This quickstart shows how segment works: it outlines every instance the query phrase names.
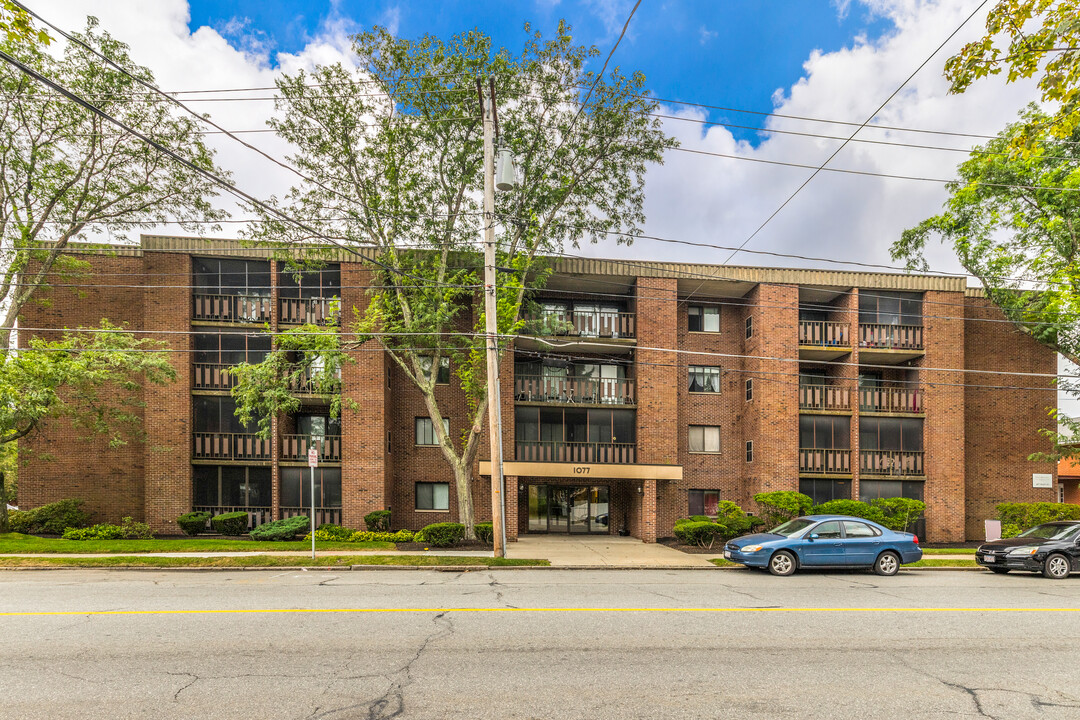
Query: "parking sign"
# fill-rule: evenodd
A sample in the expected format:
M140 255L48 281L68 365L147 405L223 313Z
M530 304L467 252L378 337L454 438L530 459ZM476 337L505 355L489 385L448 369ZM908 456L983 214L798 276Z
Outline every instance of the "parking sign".
M315 447L311 447L308 451L308 464L310 468L316 468L318 465L318 457L319 457L317 449Z

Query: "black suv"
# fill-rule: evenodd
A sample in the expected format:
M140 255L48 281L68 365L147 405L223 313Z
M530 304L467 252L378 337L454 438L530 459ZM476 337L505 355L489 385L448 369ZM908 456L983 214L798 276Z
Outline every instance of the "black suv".
M1061 579L1068 577L1071 572L1080 570L1080 521L1061 521L1047 523L1034 527L1012 538L997 540L983 544L976 550L976 563L996 573L1006 573L1012 570L1024 570L1042 573L1046 578Z

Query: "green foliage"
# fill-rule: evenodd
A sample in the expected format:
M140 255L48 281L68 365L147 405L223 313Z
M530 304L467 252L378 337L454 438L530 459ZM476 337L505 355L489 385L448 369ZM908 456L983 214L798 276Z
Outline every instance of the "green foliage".
M382 531L383 532L389 531L391 526L391 510L378 510L367 514L364 517L365 525L369 531L376 532Z
M262 541L285 541L292 540L310 527L310 522L307 516L301 515L262 524L250 531L251 539Z
M194 537L206 530L207 523L211 517L211 513L204 511L195 511L181 515L177 519L177 523L185 535Z
M355 531L335 524L326 523L319 526L316 531L318 539L341 541L348 541Z
M913 525L925 512L926 506L923 501L907 498L896 497L892 498L876 498L870 503L874 508L880 510L884 517L880 523L894 531L909 532Z
M463 524L452 522L443 522L429 525L422 529L424 541L435 547L447 547L463 539L465 534L465 528Z
M89 514L81 509L83 501L75 499L66 499L44 505L29 511L12 512L9 521L9 526L12 532L17 532L26 534L33 533L56 535L62 535L67 528L80 528L86 526L89 520Z
M1024 530L1019 525L1012 523L1002 524L1001 537L1005 539L1014 537L1020 534Z
M230 536L240 536L248 532L248 527L249 517L247 512L243 511L236 511L217 515L212 518L211 524L215 531L223 535Z
M716 539L724 541L746 533L763 523L762 519L755 517L748 517L738 505L729 501L720 501L718 508L718 515L715 519L702 515L696 515L676 520L673 531L674 536L683 544L711 547Z
M711 547L717 537L722 535L725 527L717 523L705 521L689 521L675 524L674 533L677 539L683 544L704 547Z
M1002 537L1010 537L1030 528L1043 523L1060 520L1080 520L1080 505L1065 503L1054 503L1039 502L1035 503L1001 503L996 506L998 518L1002 523ZM1015 527L1016 531L1009 535L1004 535L1007 527L1011 530Z
M766 527L774 527L793 518L808 514L813 505L813 500L807 495L792 491L776 491L764 493L757 493L753 498L760 508Z
M10 511L8 515L8 531L21 534L31 534L34 530L34 515L33 511L24 511L19 510L15 511Z
M847 499L836 499L814 507L809 514L841 515L866 519L883 525L885 520L884 512L868 503Z
M315 537L316 541L355 542L391 542L398 543L413 542L414 534L411 530L403 529L395 532L381 531L349 531L345 529L347 534L343 537L337 530L327 530L327 528L334 528L338 526L323 526L316 530ZM310 531L304 539L310 541L311 537Z
M492 522L477 522L474 527L475 534L478 541L489 544L493 544L494 532Z
M0 33L6 40L6 44L10 46L16 45L43 46L48 46L53 38L43 29L36 29L30 15L10 0L0 0Z
M79 541L92 540L141 539L153 539L153 535L147 523L133 521L132 517L123 517L121 525L103 523L84 528L69 527L63 532L62 539Z

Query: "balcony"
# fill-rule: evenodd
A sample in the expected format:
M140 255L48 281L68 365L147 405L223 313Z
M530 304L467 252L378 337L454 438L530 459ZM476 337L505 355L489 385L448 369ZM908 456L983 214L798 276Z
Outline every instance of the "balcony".
M565 403L574 404L600 404L635 405L635 387L634 380L630 378L597 378L581 376L570 376L560 377L533 375L515 376L514 393L517 400L523 402Z
M527 317L524 331L528 334L545 337L560 336L568 336L586 338L635 338L635 314L630 312L596 311L567 311L563 312L549 312Z
M916 414L924 413L924 392L922 388L904 383L887 383L859 388L860 411L864 413Z
M924 476L924 453L919 451L868 450L860 450L860 476L884 476L891 477L914 476Z
M516 445L515 460L529 462L631 464L636 461L636 443L567 442L559 441L518 441Z
M851 449L844 449L800 448L799 453L799 474L818 475L851 475Z
M860 361L882 364L896 364L924 355L923 332L923 325L859 324L859 333Z
M831 384L807 384L800 384L799 391L799 404L800 410L822 411L835 411L846 412L852 410L850 388L843 386Z
M289 387L290 391L296 394L309 395L318 395L320 394L309 371L301 375L289 379ZM332 392L340 392L340 370L334 384Z
M848 323L816 320L800 320L798 341L800 358L807 360L832 360L851 352L850 327Z
M235 512L248 512L248 531L257 526L270 521L272 513L271 507L267 506L262 507L248 506L224 506L214 505L198 506L193 506L193 512L207 512L214 516L221 514ZM209 520L207 520L207 531L213 530Z
M317 528L325 524L342 525L342 512L340 507L316 507L314 511L315 519L315 525ZM279 508L279 519L284 519L302 515L310 517L312 513L311 507L303 507L283 506Z
M202 460L222 460L267 461L271 459L271 441L251 433L194 432L192 458Z
M325 326L338 324L338 314L335 307L339 299L334 297L288 298L279 298L279 323L293 325L311 324Z
M236 385L237 379L227 371L234 365L215 363L196 363L192 364L193 372L192 388L200 390L228 390Z
M205 294L193 294L193 320L229 323L261 323L270 321L272 309L271 297L266 296Z
M341 437L337 435L318 436L298 435L282 435L281 440L281 461L306 461L308 448L315 447L319 454L320 463L330 462L335 463L341 463Z

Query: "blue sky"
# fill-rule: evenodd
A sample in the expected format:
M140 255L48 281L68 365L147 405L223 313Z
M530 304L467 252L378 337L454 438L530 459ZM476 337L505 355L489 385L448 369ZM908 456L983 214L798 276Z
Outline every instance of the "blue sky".
M772 95L778 88L787 88L804 74L802 65L814 49L828 52L851 46L860 34L873 40L894 29L890 21L870 16L865 6L854 3L843 13L834 2L818 0L644 0L612 62L625 70L643 70L656 96L761 111L772 110ZM190 27L211 26L237 44L256 43L272 51L297 52L330 20L362 27L381 24L395 27L402 38L431 34L443 37L477 27L495 38L496 44L517 52L523 41L522 26L527 20L547 35L562 17L572 24L577 41L601 47L597 69L615 40L632 4L631 0L425 0L409 2L387 0L298 2L289 0L242 0L228 4L209 0L192 0ZM748 124L749 116L712 111L709 118ZM736 130L736 137L756 141L756 133Z

